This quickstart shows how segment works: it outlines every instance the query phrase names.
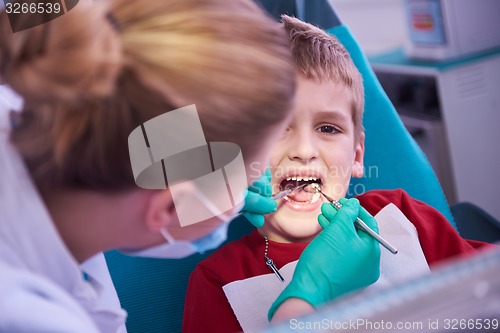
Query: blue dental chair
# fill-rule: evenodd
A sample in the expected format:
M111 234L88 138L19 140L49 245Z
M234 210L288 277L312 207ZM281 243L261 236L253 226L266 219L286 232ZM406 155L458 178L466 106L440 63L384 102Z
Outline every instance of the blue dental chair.
M335 35L347 48L364 79L366 99L364 122L366 133L366 146L365 161L368 177L353 180L350 192L357 193L362 190L403 188L412 196L436 208L455 226L453 218L440 185L426 157L405 129L395 110L371 69L366 58L347 27L342 24L327 0L258 0L262 6L277 18L283 13L298 17L322 28ZM164 260L129 257L113 251L106 254L107 263L122 305L128 312L127 328L129 333L141 333L180 332L182 328L183 305L189 276L197 263L212 253L197 255L181 260ZM244 218L240 218L230 224L228 241L238 239L243 235L250 233L253 228Z

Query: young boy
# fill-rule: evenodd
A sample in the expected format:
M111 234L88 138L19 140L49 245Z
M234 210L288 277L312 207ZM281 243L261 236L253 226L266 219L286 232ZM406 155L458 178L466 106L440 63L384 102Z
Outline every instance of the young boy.
M273 149L271 164L273 193L298 185L316 182L324 193L336 199L342 198L346 195L351 177L363 177L364 135L362 121L364 102L362 78L344 47L333 37L319 29L293 18L283 16L284 25L290 36L291 46L299 75L294 116L286 132ZM324 200L320 193L313 193L309 185L278 201L278 211L266 216L265 224L251 234L227 245L199 264L191 275L185 305L183 332L223 332L252 331L266 323L269 306L290 279L296 262L306 246L323 229L318 222ZM395 257L382 249L381 276L378 282L387 284L405 276L425 273L433 263L455 255L472 252L480 244L462 239L447 220L437 211L423 203L413 199L402 190L367 192L357 197L363 207L377 217L381 235L396 243L400 251ZM266 263L266 258L270 258L285 282Z

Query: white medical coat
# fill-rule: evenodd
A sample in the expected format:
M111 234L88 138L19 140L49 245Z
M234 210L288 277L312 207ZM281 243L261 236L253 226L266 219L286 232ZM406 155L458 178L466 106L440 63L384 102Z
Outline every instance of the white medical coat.
M8 140L10 130L8 114L9 109L19 107L20 99L5 86L0 86L0 296L0 332L16 333L25 332L55 332L120 333L125 332L125 311L121 309L102 254L90 259L80 267L69 251L60 237L20 157ZM89 277L87 281L83 279L82 267Z

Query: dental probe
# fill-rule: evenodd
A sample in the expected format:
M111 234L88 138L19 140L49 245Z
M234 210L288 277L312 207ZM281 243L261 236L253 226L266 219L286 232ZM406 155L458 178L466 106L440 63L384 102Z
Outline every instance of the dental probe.
M300 188L304 187L309 184L307 183L288 189L284 190L273 195L270 198L274 200L277 200L284 197L288 195L294 191ZM239 212L239 213L233 216L232 217L233 220L242 215L243 215L243 212Z
M279 199L288 195L294 191L307 185L309 184L307 183L300 185L295 187L284 190L275 194L271 196L271 199L275 200Z
M393 254L397 254L398 250L392 245L379 235L375 232L364 222L358 217L357 217L354 223L357 228L363 231L376 240L383 246ZM330 197L321 191L318 186L314 186L314 183L312 186L315 190L323 195L330 203L334 205L337 210L342 209L342 204L336 200Z

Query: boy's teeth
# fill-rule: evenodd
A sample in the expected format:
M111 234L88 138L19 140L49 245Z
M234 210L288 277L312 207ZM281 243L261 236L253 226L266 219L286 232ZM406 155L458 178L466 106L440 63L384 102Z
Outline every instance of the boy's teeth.
M289 177L285 179L288 181L317 181L318 179L314 177Z
M319 193L315 193L312 198L310 202L310 203L314 203L318 201L320 198L321 194L318 192Z

